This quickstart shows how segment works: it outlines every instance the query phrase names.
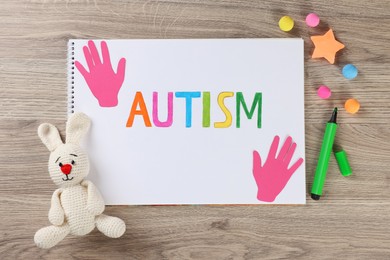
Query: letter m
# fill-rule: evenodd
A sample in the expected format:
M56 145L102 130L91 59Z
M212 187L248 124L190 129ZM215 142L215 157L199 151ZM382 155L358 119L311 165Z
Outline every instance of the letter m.
M257 106L257 127L261 129L262 109L262 93L256 92L251 107L250 111L249 111L243 96L242 92L237 92L236 95L236 127L240 129L240 126L241 106L242 106L245 112L245 114L248 119L252 119Z

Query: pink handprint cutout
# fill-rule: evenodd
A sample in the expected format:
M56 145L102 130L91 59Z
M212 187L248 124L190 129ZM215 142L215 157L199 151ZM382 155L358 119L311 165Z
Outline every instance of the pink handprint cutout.
M125 74L125 68L126 62L125 58L121 58L118 64L116 74L113 70L106 41L101 41L102 60L100 59L98 51L93 41L89 39L88 46L83 47L84 54L89 71L87 71L83 65L78 61L74 63L84 78L92 93L98 101L101 107L115 107L118 103L118 93L123 83Z
M263 166L261 163L261 157L257 151L253 151L253 174L258 188L257 199L266 202L273 202L284 188L292 175L299 168L303 161L300 157L289 169L288 167L294 154L296 147L296 143L293 143L292 138L289 136L284 143L278 155L276 155L279 144L279 136L275 136L272 143L266 160Z

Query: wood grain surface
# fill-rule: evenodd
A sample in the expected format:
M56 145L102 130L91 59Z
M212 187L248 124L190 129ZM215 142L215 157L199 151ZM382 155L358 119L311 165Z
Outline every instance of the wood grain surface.
M390 259L390 48L390 1L384 0L270 1L246 1L242 0L208 1L183 0L161 1L25 0L12 1L0 0L0 201L0 259ZM127 233L121 239L109 239L96 231L84 237L69 237L50 250L38 249L33 242L34 233L40 228L49 224L47 216L51 195L55 188L48 175L47 168L48 152L37 136L37 126L43 122L52 122L64 133L66 117L66 61L67 41L71 38L240 38L301 37L305 40L305 93L307 188L311 187L312 180L325 123L333 106L342 107L346 98L355 97L361 102L361 109L357 115L349 115L342 109L339 118L340 126L336 140L348 153L354 173L348 178L341 176L332 157L322 200L315 202L307 196L307 206L108 206L106 213L123 218L127 225ZM337 63L333 66L322 60L311 60L310 55L313 48L309 35L323 34L329 27L334 29L336 37L347 46L337 57ZM297 24L291 33L283 33L276 24L282 15L291 15ZM356 79L349 81L342 77L340 70L347 63L354 63L361 72ZM304 23L305 15L314 10L322 19L319 28L308 28ZM321 100L315 95L318 84L330 85L333 92L331 100Z

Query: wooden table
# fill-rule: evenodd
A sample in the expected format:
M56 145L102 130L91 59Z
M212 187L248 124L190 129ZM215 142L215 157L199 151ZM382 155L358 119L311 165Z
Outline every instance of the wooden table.
M390 1L338 0L316 1L130 1L63 1L59 0L11 1L1 0L0 51L0 108L0 259L120 259L356 259L390 259L390 83ZM307 186L310 190L325 123L333 106L343 107L344 100L353 97L361 101L361 109L357 115L347 114L344 110L340 112L337 140L348 153L354 172L349 178L341 176L333 158L330 165L323 198L318 203L308 198L306 206L130 206L108 207L105 212L125 219L127 226L127 233L120 239L108 239L96 230L85 237L68 237L57 246L49 250L41 250L34 245L33 238L35 231L49 223L47 217L51 195L55 188L48 175L47 168L48 152L37 136L37 128L40 123L50 122L58 126L63 134L66 120L66 55L68 38L238 38L264 38L302 37L305 41L305 73ZM338 56L336 65L331 65L324 61L311 59L312 45L309 35L324 34L329 27L334 29L336 37L347 46ZM297 23L292 33L283 33L276 24L282 15L291 15ZM347 63L354 63L360 70L359 76L353 80L345 80L339 71ZM310 29L304 23L305 15L314 10L322 19L320 28ZM315 90L321 83L331 87L333 94L330 100L319 100Z

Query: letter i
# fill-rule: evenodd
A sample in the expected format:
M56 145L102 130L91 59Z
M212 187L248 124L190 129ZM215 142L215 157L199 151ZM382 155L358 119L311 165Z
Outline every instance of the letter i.
M210 92L203 92L203 127L210 127Z

